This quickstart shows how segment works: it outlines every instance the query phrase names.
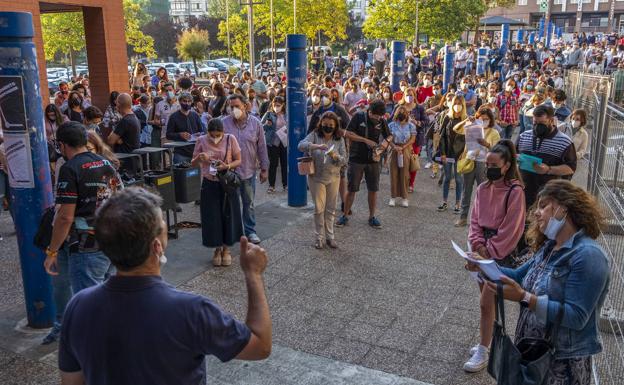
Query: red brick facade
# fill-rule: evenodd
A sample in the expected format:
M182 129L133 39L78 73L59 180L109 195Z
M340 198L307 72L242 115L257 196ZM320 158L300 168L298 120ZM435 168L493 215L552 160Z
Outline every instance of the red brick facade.
M103 109L108 103L109 94L113 90L124 91L128 89L127 55L125 38L123 9L121 0L46 0L44 5L52 7L56 5L71 7L82 7L85 29L85 34L88 58L89 72L93 103ZM48 98L47 78L40 19L41 8L39 0L0 0L0 11L22 11L32 13L34 22L35 36L34 41L36 45L39 66L42 98L46 102Z

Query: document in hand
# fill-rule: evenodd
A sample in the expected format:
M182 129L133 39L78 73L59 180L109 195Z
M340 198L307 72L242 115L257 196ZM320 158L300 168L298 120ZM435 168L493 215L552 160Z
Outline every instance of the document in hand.
M533 164L536 163L539 165L542 164L542 159L538 157L526 154L519 154L518 156L518 160L519 168L522 170L534 173L536 173L535 169L533 168Z
M461 256L466 260L474 263L478 264L482 272L489 280L496 281L500 280L502 273L494 260L487 260L475 259L471 257L463 250L453 241L451 241L454 249Z

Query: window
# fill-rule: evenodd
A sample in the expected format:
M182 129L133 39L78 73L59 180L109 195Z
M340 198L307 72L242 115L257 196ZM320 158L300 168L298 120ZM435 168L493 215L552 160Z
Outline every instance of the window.
M527 0L518 0L518 5L521 6L526 6L527 4Z

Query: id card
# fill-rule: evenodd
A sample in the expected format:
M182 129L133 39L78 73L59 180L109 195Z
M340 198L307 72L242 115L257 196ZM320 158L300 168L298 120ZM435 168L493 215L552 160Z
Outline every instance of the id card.
M216 167L211 163L209 167L209 174L213 176L215 176L217 175L217 171L218 171Z

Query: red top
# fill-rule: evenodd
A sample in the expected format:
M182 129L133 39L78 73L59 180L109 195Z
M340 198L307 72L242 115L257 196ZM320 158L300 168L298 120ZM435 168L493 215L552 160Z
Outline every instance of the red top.
M433 86L426 87L422 86L417 88L416 92L417 102L420 104L424 103L428 96L429 97L433 97Z

